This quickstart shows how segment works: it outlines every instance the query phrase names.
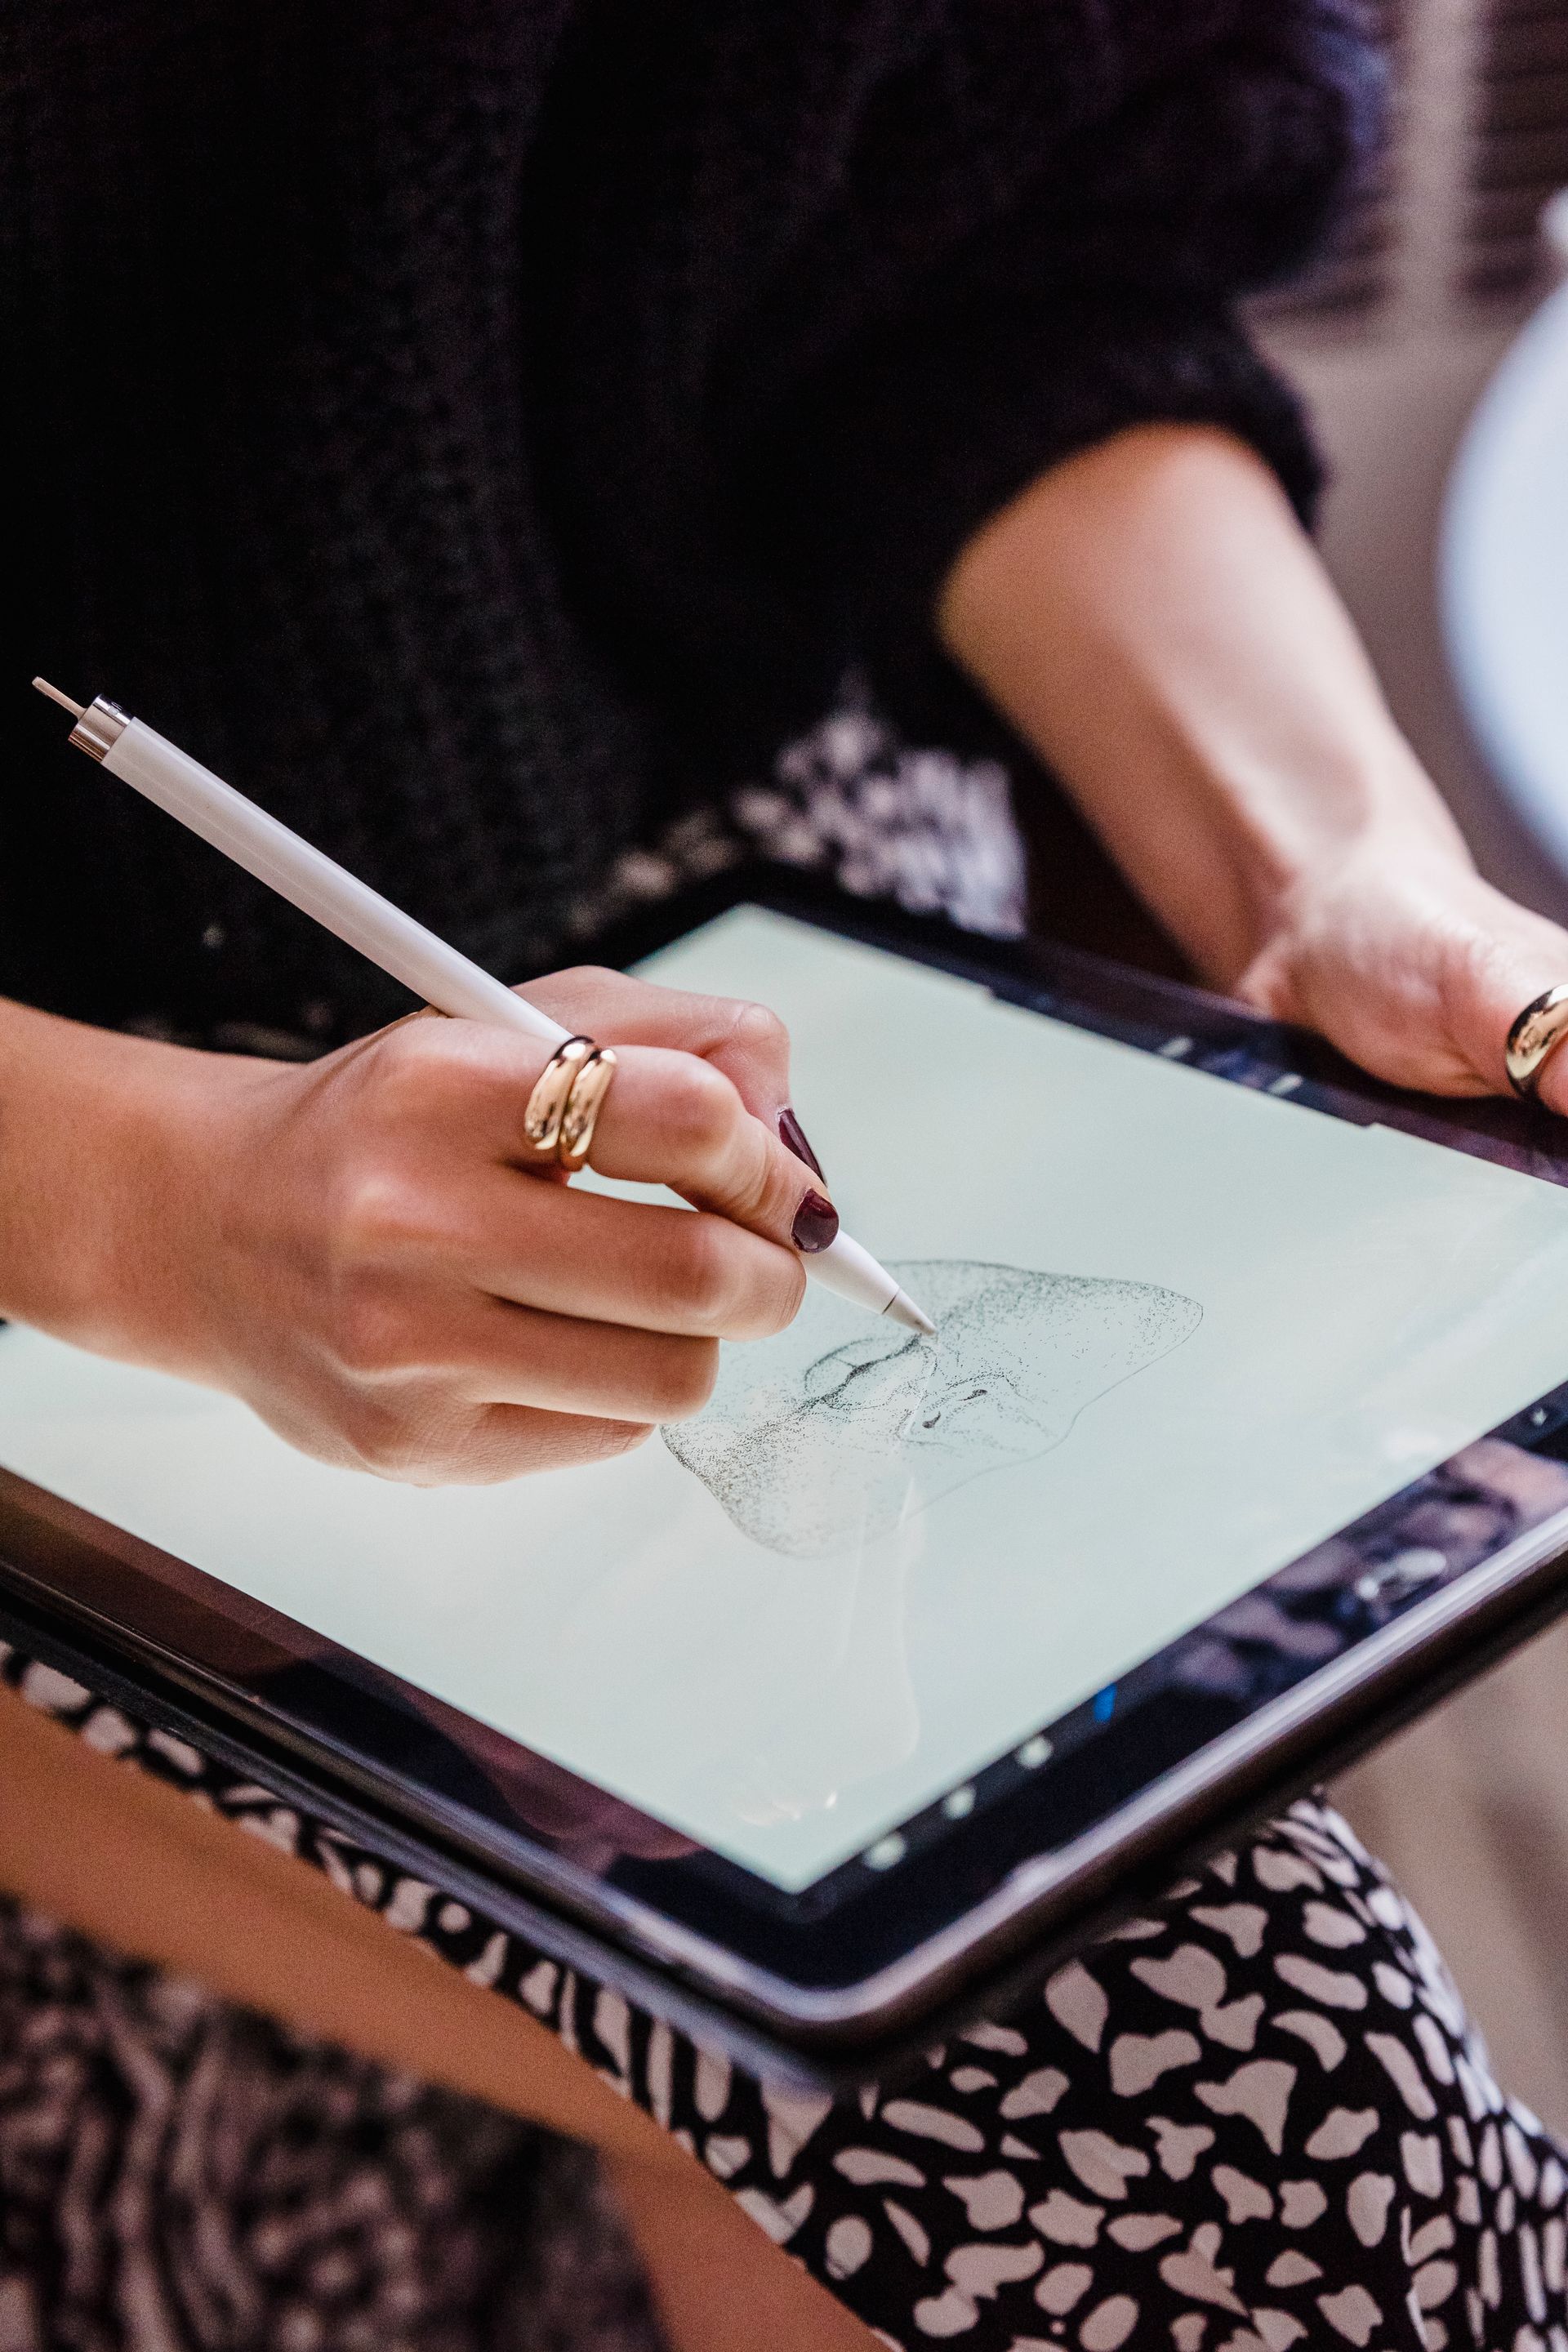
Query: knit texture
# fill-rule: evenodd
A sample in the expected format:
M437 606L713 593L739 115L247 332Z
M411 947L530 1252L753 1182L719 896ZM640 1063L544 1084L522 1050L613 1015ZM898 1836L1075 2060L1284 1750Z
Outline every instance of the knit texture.
M897 709L940 669L929 614L944 567L983 519L1048 463L1140 419L1212 420L1247 436L1310 512L1318 472L1298 411L1234 323L1235 298L1297 266L1320 240L1369 137L1380 80L1354 0L92 0L58 9L0 6L0 414L5 418L10 753L0 785L0 989L97 1019L247 1020L341 1035L398 1009L392 987L60 745L58 715L29 706L28 672L119 699L506 977L548 961L595 876L693 804L758 772L857 662Z

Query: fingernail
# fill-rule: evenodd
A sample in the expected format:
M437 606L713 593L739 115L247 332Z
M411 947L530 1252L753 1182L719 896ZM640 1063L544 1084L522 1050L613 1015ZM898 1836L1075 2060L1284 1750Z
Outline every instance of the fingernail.
M792 1230L792 1237L796 1247L805 1254L814 1254L826 1248L837 1235L839 1222L837 1212L826 1198L814 1189L805 1195L796 1213Z
M786 1107L778 1114L777 1128L781 1140L795 1156L810 1167L819 1178L823 1177L824 1171L792 1108Z

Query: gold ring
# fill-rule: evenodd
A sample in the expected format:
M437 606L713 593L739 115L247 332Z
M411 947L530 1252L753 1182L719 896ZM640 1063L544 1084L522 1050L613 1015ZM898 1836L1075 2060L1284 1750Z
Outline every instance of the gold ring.
M584 1066L599 1051L592 1039L579 1034L565 1041L552 1055L531 1090L524 1113L523 1132L528 1143L540 1157L556 1157L563 1118L573 1087Z
M584 1164L590 1152L596 1120L616 1068L616 1058L612 1048L599 1047L579 1066L573 1082L560 1125L558 1157L563 1167L574 1173Z
M1568 1034L1568 984L1558 984L1532 1000L1518 1015L1509 1031L1505 1053L1507 1073L1513 1090L1523 1099L1532 1099L1537 1094L1541 1071L1548 1058Z

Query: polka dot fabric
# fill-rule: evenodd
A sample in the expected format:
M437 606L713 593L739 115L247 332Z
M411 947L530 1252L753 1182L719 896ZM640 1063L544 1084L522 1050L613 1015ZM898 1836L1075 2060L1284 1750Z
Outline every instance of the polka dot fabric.
M142 1765L303 1858L471 1978L518 2000L689 2149L764 2231L820 2279L895 2352L951 2341L969 2351L1289 2352L1294 2345L1407 2352L1568 2352L1568 2156L1528 2110L1503 2096L1427 1934L1342 1821L1320 1801L1305 1801L1058 1970L1033 2001L930 2053L915 2077L835 2102L765 2086L446 1896L165 1735L135 1723L56 1672L9 1653L5 1676L101 1749Z

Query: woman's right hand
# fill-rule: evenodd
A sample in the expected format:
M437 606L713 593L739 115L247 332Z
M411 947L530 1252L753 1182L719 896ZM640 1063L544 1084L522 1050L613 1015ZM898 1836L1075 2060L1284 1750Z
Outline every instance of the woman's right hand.
M306 1066L197 1054L41 1023L92 1063L105 1116L58 1080L51 1099L70 1105L79 1195L30 1220L36 1248L50 1223L55 1258L41 1276L0 1207L0 1308L88 1346L233 1391L289 1440L317 1456L421 1484L485 1481L625 1452L659 1422L690 1415L710 1392L720 1339L766 1337L792 1320L805 1287L800 1246L825 1246L837 1222L808 1169L778 1139L787 1098L787 1038L770 1014L723 1000L689 997L605 972L584 971L530 985L531 1000L618 1053L594 1139L593 1165L606 1176L669 1186L694 1206L625 1201L567 1187L552 1164L538 1165L522 1137L523 1110L550 1051L521 1034L418 1014ZM14 1118L0 1139L0 1185L29 1182L26 1142ZM19 1108L5 1061L0 1053L0 1108ZM48 1184L47 1132L31 1185Z

